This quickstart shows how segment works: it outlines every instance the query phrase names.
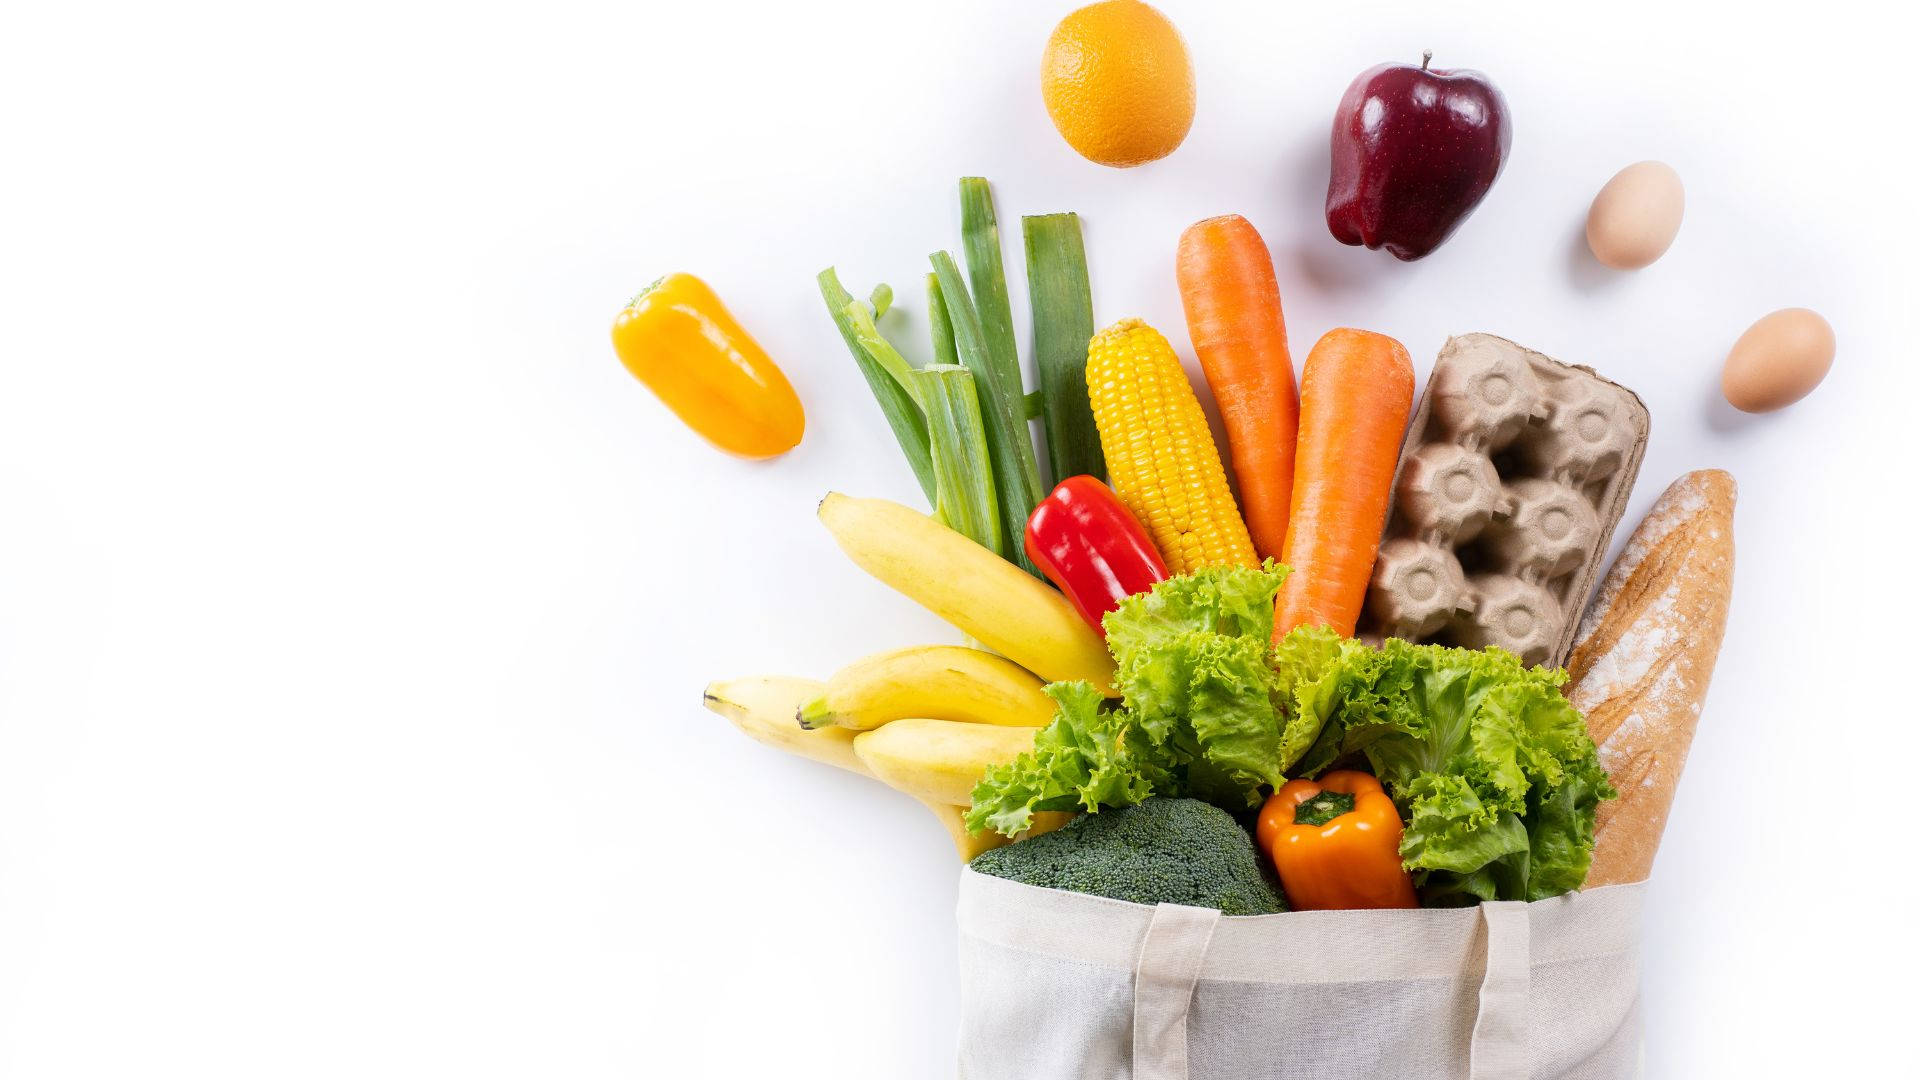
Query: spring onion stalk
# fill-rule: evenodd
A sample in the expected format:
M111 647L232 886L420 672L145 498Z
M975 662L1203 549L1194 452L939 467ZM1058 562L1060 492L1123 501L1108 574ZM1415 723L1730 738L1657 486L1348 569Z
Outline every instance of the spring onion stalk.
M1105 479L1105 463L1090 405L1085 375L1088 346L1094 329L1088 272L1080 226L1076 214L1062 213L1022 218L1033 322L1034 356L1043 398L1046 444L1054 482L1082 474Z
M908 388L863 348L853 321L847 313L849 306L857 306L856 299L843 288L833 268L827 268L817 276L820 292L833 319L868 384L929 502L935 501L937 489L932 467L930 441L925 417ZM877 288L874 293L877 308L883 295ZM889 289L883 296L890 301L891 293Z
M884 310L891 297L876 293L871 302L850 301L842 310L866 358L902 389L923 417L928 436L935 491L929 496L936 518L996 553L1002 548L1001 527L986 437L973 377L963 366L941 365L917 371L886 339L875 324L875 311Z
M936 365L912 372L924 407L931 439L933 466L937 484L936 515L948 526L994 552L1003 549L1001 527L983 420L972 373L957 365Z
M950 316L956 348L963 366L974 374L987 440L1002 526L1001 555L1038 577L1039 572L1026 557L1023 541L1026 519L1043 496L1020 384L1004 384L988 350L977 311L951 254L939 251L930 257Z
M959 358L955 347L951 320L936 274L929 273L926 280L929 311L929 318L933 360L934 365L959 366Z
M920 395L920 384L914 377L915 371L909 362L885 339L876 326L872 306L853 300L843 310L843 314L851 322L856 340L869 359L880 366L907 394L915 406L925 415L925 404ZM932 440L929 426L930 445Z
M962 216L962 239L970 289L982 329L984 341L1003 389L1017 395L1025 390L1012 324L1010 303L1003 264L1002 251L991 188L984 178L966 177L959 181Z

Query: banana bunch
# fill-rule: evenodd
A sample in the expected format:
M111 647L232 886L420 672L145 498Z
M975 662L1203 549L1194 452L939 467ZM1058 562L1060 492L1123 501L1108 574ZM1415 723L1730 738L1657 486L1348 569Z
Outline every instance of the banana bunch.
M817 514L854 564L964 631L987 649L937 645L899 649L864 658L835 673L827 682L771 677L715 682L706 688L704 703L760 742L880 780L928 805L948 829L963 860L1008 841L992 833L969 835L960 819L983 772L1032 748L1035 733L1054 716L1054 703L1043 691L1043 680L1084 680L1109 693L1115 666L1103 640L1060 593L937 520L897 503L829 493ZM1058 828L1073 814L1037 813L1028 836Z
M1008 841L994 833L969 834L961 820L975 785L989 766L1005 763L1031 747L1036 731L1051 719L1054 709L1038 678L1003 657L972 648L937 645L900 649L864 658L835 673L827 682L783 677L745 678L709 683L702 702L758 742L877 779L925 804L947 828L963 861ZM1065 813L1040 813L1027 836L1057 828L1073 816Z

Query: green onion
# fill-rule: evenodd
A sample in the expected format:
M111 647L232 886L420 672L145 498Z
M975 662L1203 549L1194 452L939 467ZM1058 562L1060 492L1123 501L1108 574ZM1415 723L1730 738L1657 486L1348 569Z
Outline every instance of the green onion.
M856 340L868 357L882 368L891 379L901 387L924 416L925 403L921 399L919 382L914 378L915 369L881 334L874 321L873 308L858 301L852 301L842 311L852 325Z
M973 375L961 366L937 365L913 372L926 413L931 440L933 466L937 482L936 514L945 524L992 551L1002 550L1002 533L984 426Z
M935 500L937 488L932 466L929 436L925 417L908 388L867 352L847 311L856 301L842 286L833 267L819 273L817 280L823 299L848 348L862 372L929 502ZM876 307L884 294L875 289ZM890 289L884 295L890 299Z
M936 275L929 273L926 280L929 311L929 318L934 364L950 366L959 365L959 360L954 341L952 322Z
M962 238L968 273L968 280L986 346L1004 391L1017 394L1024 390L1014 333L991 186L983 177L965 177L959 181L962 216Z
M999 554L1039 577L1024 550L1023 537L1027 517L1043 496L1020 385L1003 383L987 348L977 311L951 255L943 251L930 255L950 317L956 346L962 365L975 376L998 499L1003 532Z
M1079 474L1105 478L1105 463L1091 409L1085 375L1088 346L1094 330L1087 265L1077 214L1064 213L1022 218L1033 321L1035 362L1044 402L1046 442L1054 482Z

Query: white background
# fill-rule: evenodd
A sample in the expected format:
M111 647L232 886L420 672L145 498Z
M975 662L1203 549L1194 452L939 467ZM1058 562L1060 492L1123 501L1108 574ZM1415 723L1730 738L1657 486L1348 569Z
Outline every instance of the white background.
M958 868L939 826L904 796L752 744L697 704L710 677L826 673L869 650L958 636L848 564L811 515L826 489L919 501L913 481L812 288L829 263L857 290L884 279L904 298L894 335L921 356L924 256L958 244L955 177L990 176L1003 217L1072 208L1084 216L1099 321L1143 315L1188 352L1171 270L1178 230L1204 215L1245 213L1273 247L1297 361L1323 330L1345 323L1397 335L1424 369L1448 333L1491 330L1626 381L1651 405L1655 432L1627 524L1681 471L1719 465L1741 480L1739 578L1718 677L1672 817L1646 919L1648 1076L1887 1075L1904 1061L1914 965L1910 535L1915 397L1911 42L1859 6L1693 8L1672 3L1482 6L1165 2L1195 54L1199 118L1178 154L1142 170L1108 171L1071 155L1041 110L1035 69L1059 3L647 4L19 5L0 35L0 1073L3 1077L931 1077L951 1072L956 999L951 899ZM1441 252L1414 266L1331 241L1321 218L1330 109L1358 70L1420 52L1491 73L1514 107L1513 158L1485 205ZM784 365L809 408L804 445L773 464L736 463L701 445L614 362L606 327L629 294L674 268L702 274ZM1754 317L1793 304L1825 312L1841 344L1829 382L1788 413L1750 420L1717 402L1718 361ZM1587 201L1616 168L1652 156L1675 164L1688 186L1686 226L1666 259L1638 275L1600 271L1577 241Z

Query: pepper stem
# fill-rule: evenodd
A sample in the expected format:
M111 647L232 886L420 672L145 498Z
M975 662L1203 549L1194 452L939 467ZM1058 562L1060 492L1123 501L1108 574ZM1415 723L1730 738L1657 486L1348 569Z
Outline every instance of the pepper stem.
M1423 50L1423 58L1421 66L1421 70L1427 70L1433 55L1432 50Z
M1321 826L1353 810L1356 798L1351 794L1324 790L1295 806L1294 823L1298 825Z
M663 284L667 277L672 275L664 275L649 284L628 301L628 308L636 305L649 294Z

